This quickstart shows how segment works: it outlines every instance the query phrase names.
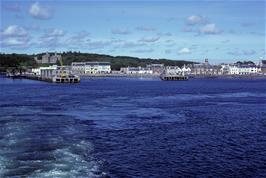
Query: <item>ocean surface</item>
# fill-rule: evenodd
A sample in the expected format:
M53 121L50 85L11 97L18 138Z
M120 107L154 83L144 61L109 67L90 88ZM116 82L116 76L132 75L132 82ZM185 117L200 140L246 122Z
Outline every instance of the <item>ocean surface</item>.
M171 177L266 177L266 79L194 79L187 81L162 81L158 79L138 78L104 78L84 79L78 84L56 84L27 80L14 80L0 77L0 177L28 177L32 178L59 177L69 178L74 177L144 177L156 177L160 178Z

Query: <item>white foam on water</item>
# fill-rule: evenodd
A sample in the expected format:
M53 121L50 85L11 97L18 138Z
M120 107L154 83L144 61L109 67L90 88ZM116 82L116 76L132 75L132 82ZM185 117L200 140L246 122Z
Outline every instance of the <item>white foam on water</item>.
M0 177L4 177L6 175L11 175L29 168L33 167L33 172L29 172L22 176L30 177L34 178L45 177L100 177L104 173L100 171L100 166L101 162L93 158L92 152L94 148L93 144L85 140L78 140L72 139L73 143L67 141L64 147L59 147L55 150L48 153L55 159L47 160L43 159L39 160L15 160L16 156L18 156L19 152L24 150L24 140L31 139L31 137L28 137L28 130L32 130L29 125L19 122L11 122L5 124L4 127L0 127L0 133L4 132L2 133L5 135L1 135L0 144L1 149L0 150ZM55 138L50 138L49 141L53 140L53 143L60 143L65 141L59 140L60 136ZM75 129L70 132L78 132ZM73 128L69 127L68 130ZM21 145L18 148L17 145ZM27 146L25 148L27 151ZM36 170L34 171L35 166ZM59 144L60 146L63 144Z
M54 162L47 166L52 167L47 171L38 170L29 176L33 178L42 177L96 177L101 177L101 175L105 173L101 172L97 160L96 162L91 153L93 150L93 146L90 142L82 141L78 142L80 143L73 144L67 147L66 147L53 151L53 154L55 158Z

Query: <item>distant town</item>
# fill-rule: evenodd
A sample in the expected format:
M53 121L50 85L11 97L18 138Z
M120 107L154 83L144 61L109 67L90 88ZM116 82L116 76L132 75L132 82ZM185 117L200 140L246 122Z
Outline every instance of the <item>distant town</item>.
M266 60L260 60L260 62L256 64L252 61L244 62L240 62L228 64L224 63L217 65L211 65L207 58L202 63L196 64L191 64L180 66L166 66L163 64L149 64L144 67L139 66L137 67L127 66L129 67L121 67L119 71L111 71L111 63L109 62L90 61L84 62L72 62L69 68L74 74L83 75L111 74L113 73L117 74L138 75L159 75L166 71L170 74L200 75L212 76L225 75L266 75ZM57 62L62 60L62 56L55 53L51 55L47 52L39 61L36 56L35 59L39 64L52 64L48 67L42 67L31 70L37 75L41 75L41 71L46 69L55 68Z
M185 64L181 66L175 65L166 65L162 63L151 63L144 66L133 66L121 67L120 70L112 70L111 62L105 61L91 61L77 62L73 62L69 65L64 65L61 54L46 52L41 57L35 56L34 59L37 64L39 64L39 67L33 67L29 68L23 73L32 78L37 78L43 80L50 80L54 82L79 82L81 76L88 76L95 77L99 76L106 77L125 76L132 77L136 76L149 77L154 77L159 76L163 74L171 75L172 76L176 75L180 76L199 77L212 77L227 76L232 77L243 76L241 77L250 76L255 76L253 77L262 76L266 76L266 60L260 60L259 64L251 61L245 61L243 62L239 61L235 63L224 63L217 65L212 65L208 59L204 59L202 63L191 63ZM9 75L18 75L13 73L9 71Z

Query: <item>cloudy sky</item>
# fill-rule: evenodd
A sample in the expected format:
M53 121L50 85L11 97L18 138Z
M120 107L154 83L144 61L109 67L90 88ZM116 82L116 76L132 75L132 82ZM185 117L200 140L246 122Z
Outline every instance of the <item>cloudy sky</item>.
M1 52L10 53L35 53L47 51L76 51L98 53L114 55L123 55L141 57L179 59L183 59L200 61L208 57L211 62L216 63L248 59L258 61L261 57L265 58L265 0L193 0L159 1L148 1L144 2L138 1L65 1L61 0L53 1L9 1L5 0L0 2L1 6L0 40Z

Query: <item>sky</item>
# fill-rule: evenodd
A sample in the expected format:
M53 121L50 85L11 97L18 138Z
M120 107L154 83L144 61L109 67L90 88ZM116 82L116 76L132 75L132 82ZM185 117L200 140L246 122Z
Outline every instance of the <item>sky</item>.
M94 53L107 54L117 56L132 56L144 58L164 58L176 60L187 60L202 61L207 57L211 63L233 62L239 60L249 60L258 61L266 57L265 46L265 0L183 0L161 1L157 0L139 1L128 1L124 0L116 1L84 1L66 1L62 0L50 1L26 1L2 0L0 2L1 8L0 21L0 43L1 53L26 53L31 54L49 51L50 52L75 51Z

